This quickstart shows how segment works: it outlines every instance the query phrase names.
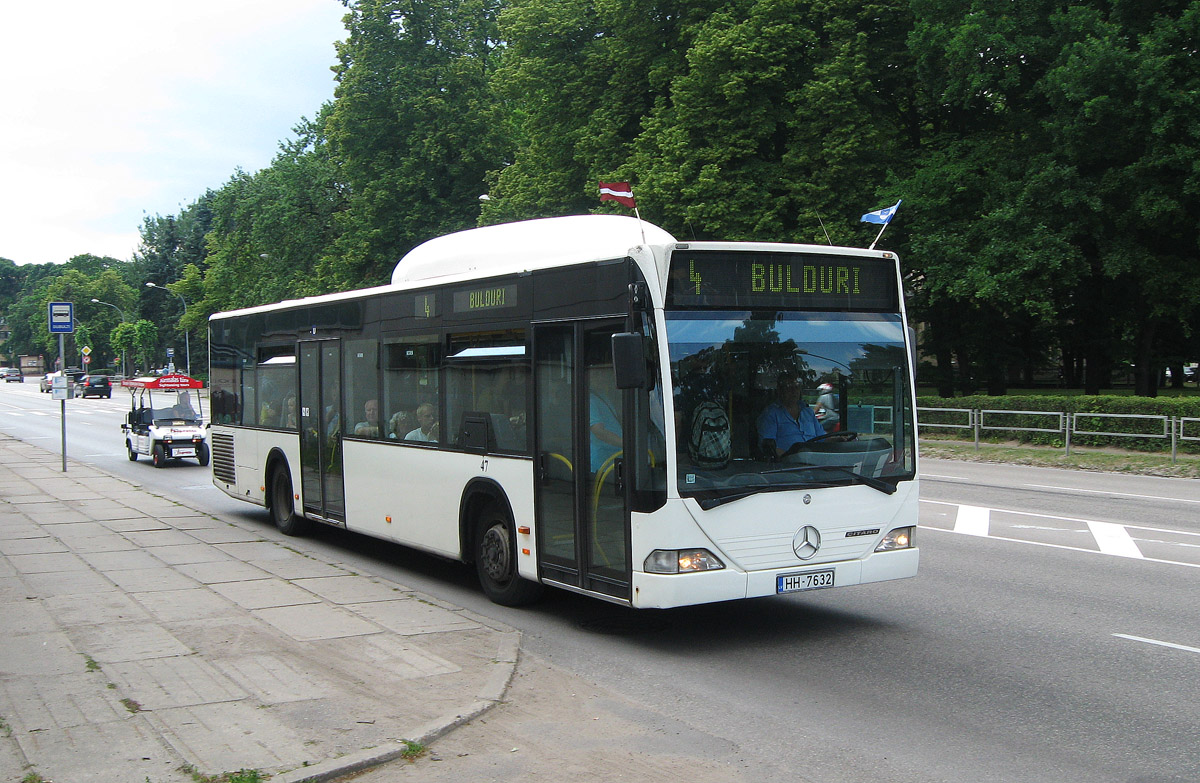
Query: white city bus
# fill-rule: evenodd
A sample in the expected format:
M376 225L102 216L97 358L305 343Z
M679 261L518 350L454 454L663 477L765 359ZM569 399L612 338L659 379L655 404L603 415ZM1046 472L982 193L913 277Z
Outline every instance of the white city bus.
M918 480L911 336L906 326L898 259L890 252L794 244L677 241L660 228L625 216L587 215L496 225L443 236L420 245L398 262L389 285L215 314L210 323L213 482L230 495L266 507L283 533L298 534L313 522L335 525L475 565L485 593L499 604L523 605L547 584L633 607L668 607L874 582L915 576ZM812 414L820 396L824 421Z

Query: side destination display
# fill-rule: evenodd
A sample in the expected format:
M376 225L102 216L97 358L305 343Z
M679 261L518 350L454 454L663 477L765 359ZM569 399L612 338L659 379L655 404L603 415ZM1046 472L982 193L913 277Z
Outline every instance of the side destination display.
M679 250L672 255L666 301L669 308L701 308L839 311L844 310L898 312L895 260L886 258L790 253L763 253Z

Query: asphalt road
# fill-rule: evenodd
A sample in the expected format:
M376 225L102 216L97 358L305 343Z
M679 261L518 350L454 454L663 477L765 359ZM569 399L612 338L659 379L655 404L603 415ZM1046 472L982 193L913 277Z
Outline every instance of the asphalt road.
M512 610L492 605L480 595L469 569L341 531L324 529L300 544L500 620L524 633L523 649L558 669L579 674L633 704L647 734L687 734L697 760L727 763L755 781L1018 783L1067 781L1161 783L1200 780L1200 482L932 460L923 463L920 574L915 580L676 610L636 612L557 591L533 609ZM113 400L68 400L68 454L168 494L182 495L218 513L266 526L265 515L210 488L206 470L185 461L161 471L125 458L118 422L128 402L116 391ZM33 384L0 386L0 430L58 451L59 406Z

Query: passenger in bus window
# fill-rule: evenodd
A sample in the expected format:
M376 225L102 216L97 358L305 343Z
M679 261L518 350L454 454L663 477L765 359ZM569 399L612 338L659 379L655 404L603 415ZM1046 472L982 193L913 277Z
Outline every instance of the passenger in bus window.
M285 427L291 429L298 429L298 420L295 394L289 394L285 399L283 406L283 414L284 420L280 423Z
M781 373L777 381L777 400L769 405L758 418L757 425L760 442L773 442L776 459L785 456L797 444L822 436L825 432L812 409L801 402L801 391L798 378L792 373Z
M361 437L379 437L380 433L379 422L379 404L377 399L370 399L365 402L364 407L364 413L365 419L359 422L354 426L353 435Z
M436 410L431 403L423 403L417 407L415 413L419 426L406 434L404 439L409 441L438 442L438 426Z
M594 389L589 396L590 465L591 472L597 472L606 467L610 460L621 451L622 445L621 425L616 406Z
M387 437L390 439L403 439L414 423L414 417L406 410L401 409L396 411L390 416L387 427Z

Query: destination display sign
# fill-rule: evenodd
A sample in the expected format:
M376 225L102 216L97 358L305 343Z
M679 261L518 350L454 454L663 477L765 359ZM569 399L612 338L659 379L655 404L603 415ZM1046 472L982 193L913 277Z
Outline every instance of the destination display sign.
M676 250L671 257L666 304L670 308L698 308L756 310L765 309L786 310L894 312L900 310L895 260L885 258L793 253L702 251Z
M457 314L481 312L513 308L518 305L518 286L514 284L502 284L498 285L479 286L454 291L452 297L453 309Z

